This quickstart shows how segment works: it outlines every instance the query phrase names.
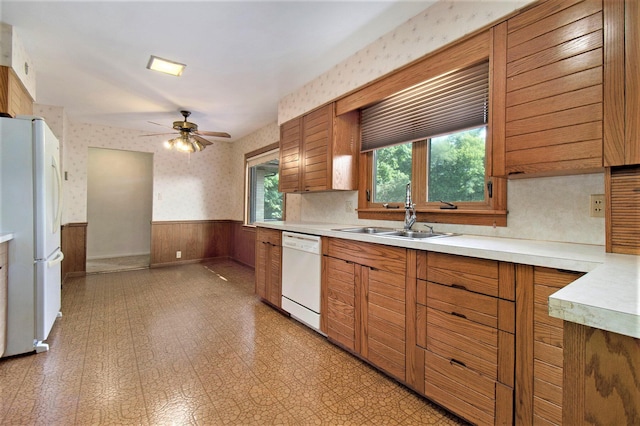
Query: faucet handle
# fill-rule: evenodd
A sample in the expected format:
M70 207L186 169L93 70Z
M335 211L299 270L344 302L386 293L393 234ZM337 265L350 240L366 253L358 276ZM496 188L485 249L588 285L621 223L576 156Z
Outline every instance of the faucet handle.
M421 224L424 226L428 228L429 228L431 234L432 233L434 232L433 228L434 227L427 224Z

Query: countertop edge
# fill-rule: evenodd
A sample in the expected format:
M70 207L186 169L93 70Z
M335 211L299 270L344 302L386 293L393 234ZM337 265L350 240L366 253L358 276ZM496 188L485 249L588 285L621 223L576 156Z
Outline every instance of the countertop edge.
M14 234L12 233L0 233L0 244L11 240L14 238Z

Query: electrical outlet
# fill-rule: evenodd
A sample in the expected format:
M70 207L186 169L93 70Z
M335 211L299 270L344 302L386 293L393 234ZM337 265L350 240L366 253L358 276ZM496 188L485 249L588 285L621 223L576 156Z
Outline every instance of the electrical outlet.
M179 258L177 259L181 258L181 251L176 251L176 258Z
M345 202L345 212L349 213L353 212L353 205L352 201L349 200Z
M590 197L590 217L596 217L605 218L605 194L591 194Z

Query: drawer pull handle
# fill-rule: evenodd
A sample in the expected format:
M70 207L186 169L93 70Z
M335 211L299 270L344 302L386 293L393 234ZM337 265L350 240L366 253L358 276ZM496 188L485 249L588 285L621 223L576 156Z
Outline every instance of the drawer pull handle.
M451 287L454 288L463 290L467 291L467 289L464 285L456 284L452 284Z
M458 365L462 367L466 368L466 364L453 358L450 360L450 364L453 365Z
M459 317L465 319L467 318L466 315L456 312L451 312L451 315Z

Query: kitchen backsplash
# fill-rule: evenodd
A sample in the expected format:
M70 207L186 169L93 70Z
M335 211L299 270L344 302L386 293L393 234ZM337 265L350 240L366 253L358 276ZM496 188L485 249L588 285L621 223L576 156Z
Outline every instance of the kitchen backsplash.
M605 239L604 219L589 217L589 194L604 194L604 174L598 173L582 175L509 180L508 185L508 227L471 226L436 224L434 228L438 231L479 235L604 245ZM315 222L401 227L403 222L359 221L355 210L347 211L347 203L357 208L357 191L347 191L297 195L300 203L293 203L291 215L287 204L287 219ZM416 223L416 229L421 229L420 223Z

